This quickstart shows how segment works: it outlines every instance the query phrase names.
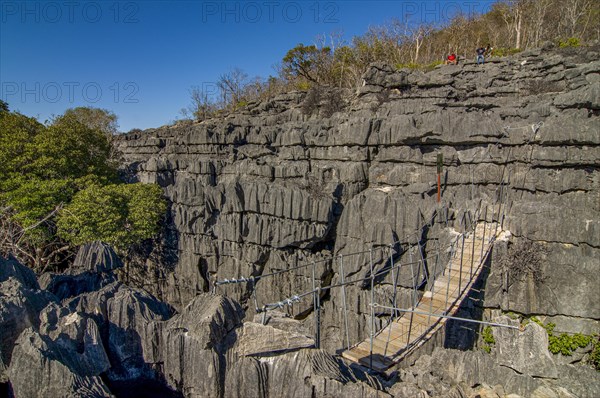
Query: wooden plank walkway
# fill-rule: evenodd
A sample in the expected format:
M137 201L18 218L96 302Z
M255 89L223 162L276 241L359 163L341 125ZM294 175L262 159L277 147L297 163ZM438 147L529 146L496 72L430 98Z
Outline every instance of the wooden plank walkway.
M463 246L463 235L458 236L457 246L445 272L437 277L431 289L426 291L412 312L407 312L384 328L373 338L372 357L370 337L342 353L343 357L349 360L371 368L376 371L383 372L393 365L401 361L404 357L418 348L428 340L446 323L447 319L434 316L428 314L444 315L451 316L455 314L461 303L466 297L481 272L492 242L496 238L495 233L501 233L497 223L487 223L481 222L476 225L475 233L465 236Z

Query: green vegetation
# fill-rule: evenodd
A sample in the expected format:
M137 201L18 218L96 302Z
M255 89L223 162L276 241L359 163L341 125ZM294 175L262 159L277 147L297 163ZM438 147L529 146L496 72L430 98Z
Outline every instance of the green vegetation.
M423 67L421 64L413 63L408 63L404 64L400 63L395 66L398 69L403 69L405 68L415 70L421 69Z
M571 37L565 40L559 40L558 44L560 48L571 47L577 47L581 46L581 40L575 37Z
M555 335L554 330L557 324L551 323L545 324L536 317L532 317L524 320L523 324L525 325L530 321L542 326L547 332L548 336L548 350L555 355L560 353L561 355L570 356L579 348L585 348L592 345L590 354L587 360L600 372L600 340L599 336L595 334L589 335L578 333L572 334L562 333L559 335Z
M536 317L533 321L545 328L548 334L548 350L555 355L559 353L565 356L571 356L576 349L586 347L592 342L592 337L578 333L571 335L564 333L557 335L554 334L554 329L556 325L554 323L550 323L543 325Z
M92 108L74 108L55 118L46 125L16 112L10 112L5 102L0 107L0 191L0 255L11 254L38 271L51 266L60 266L75 251L75 246L96 240L103 240L124 251L131 245L151 237L158 229L158 221L166 209L158 186L120 183L111 145L112 134L116 131L116 116L108 111Z
M594 366L597 371L600 371L600 336L596 334L596 335L593 336L594 341L593 342L593 346L592 351L590 354L589 359L590 363Z
M76 193L69 204L64 207L57 222L58 235L77 246L91 241L98 240L105 242L122 251L142 240L152 237L156 232L158 223L166 210L165 202L161 198L162 190L156 185L137 184L128 184L92 185Z
M549 335L549 343L548 350L554 354L560 353L566 356L571 356L577 348L584 348L588 346L592 341L591 336L585 335L578 333L572 335L568 335L563 333L558 336Z
M297 76L310 82L317 83L321 80L327 78L323 75L327 63L332 55L330 47L318 48L314 45L307 46L300 44L287 52L283 59L282 68L282 72L285 77L295 79Z
M315 86L353 91L362 84L362 76L370 63L381 62L401 68L406 68L429 71L439 64L451 53L458 55L461 62L475 60L475 49L489 44L492 48L491 56L508 56L530 48L539 47L546 42L558 43L560 47L580 46L597 38L600 30L600 3L596 0L500 0L492 5L488 14L458 14L444 24L418 24L418 14L398 17L381 26L371 27L365 34L346 40L338 33L318 36L311 45L301 43L285 53L280 64L275 67L276 75L265 79L258 77L251 79L239 68L235 68L221 76L216 83L219 93L209 92L196 87L191 90L191 105L182 111L184 116L202 120L214 116L223 115L236 109L239 103L247 103L257 100L268 100L275 95L296 90L308 91Z
M493 335L491 326L486 326L483 330L481 335L484 343L482 347L482 348L485 352L490 353L492 348L495 344L495 339Z
M117 117L114 113L104 109L89 107L77 107L66 110L63 117L72 118L92 129L101 131L106 134L109 139L115 134L117 134L118 125L117 121Z
M511 319L514 320L518 320L520 319L520 315L511 311L507 311L509 312L502 313L507 316Z
M242 108L247 106L248 104L248 102L244 100L241 100L243 101L239 101L236 105L236 108Z

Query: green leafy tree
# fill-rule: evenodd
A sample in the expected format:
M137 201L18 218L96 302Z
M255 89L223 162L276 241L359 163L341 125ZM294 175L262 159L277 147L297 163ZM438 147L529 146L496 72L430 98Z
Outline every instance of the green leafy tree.
M146 238L158 229L158 219L165 212L159 187L139 184L131 186L119 182L115 163L111 161L111 146L108 131L97 125L82 121L83 108L74 108L80 110L67 112L46 126L36 120L14 112L0 111L0 238L0 255L12 254L36 270L43 270L49 266L59 265L75 251L75 246L95 240L105 240L109 243L118 242L122 247ZM64 229L66 224L60 219L70 219L70 214L85 214L80 220L83 226L91 224L116 208L125 216L125 228L119 223L121 219L106 217L102 218L103 228L87 227L76 231ZM87 194L91 213L81 213L80 196ZM109 233L110 229L118 236L117 240ZM92 231L95 233L84 233L80 231ZM147 218L140 221L142 215Z
M27 170L32 173L43 178L79 179L89 175L107 179L114 179L116 175L116 165L110 162L111 145L105 133L98 128L91 127L79 121L75 115L65 114L54 121L51 125L36 136L33 143L36 156Z
M52 125L46 127L34 119L15 113L6 113L0 119L0 127L3 132L0 142L0 162L5 166L0 169L0 197L3 203L14 213L12 218L25 228L32 226L47 214L68 201L75 192L93 181L101 181L105 183L117 180L116 168L109 161L110 145L105 136L101 131L87 127L71 116L66 115L56 119Z
M331 55L331 49L328 47L318 48L314 45L307 46L300 44L288 51L283 59L282 69L288 78L303 78L310 82L316 83L320 83L320 74L323 72L322 67Z
M25 173L25 169L33 159L33 147L32 143L37 135L44 131L44 126L36 120L17 113L3 112L0 115L0 165L0 191L5 191L10 189L14 183L13 179L19 179L23 177Z
M202 121L213 116L219 107L215 100L211 97L207 91L197 86L193 86L190 90L191 103L188 107L181 109L181 114L186 118L194 118L195 120Z
M113 135L118 133L118 123L116 114L106 109L90 107L74 107L76 108L67 109L64 114L64 117L70 117L92 129L98 130L108 135Z
M90 107L75 107L65 111L63 118L70 118L75 120L89 128L104 133L109 143L112 143L114 135L118 134L118 127L119 127L116 114L106 109ZM118 154L113 145L110 145L111 150L109 156L112 161L117 158Z
M156 185L138 184L114 184L102 186L95 185L82 190L75 194L72 201L61 211L58 220L58 235L75 244L82 244L96 240L101 240L124 252L131 246L142 240L150 238L156 233L157 226L166 209L165 201L161 199L162 190Z

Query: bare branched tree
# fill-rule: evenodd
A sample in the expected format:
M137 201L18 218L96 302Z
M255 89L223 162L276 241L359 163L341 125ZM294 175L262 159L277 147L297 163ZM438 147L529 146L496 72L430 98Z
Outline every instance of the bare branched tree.
M547 29L547 25L546 18L552 4L552 0L530 0L529 3L530 12L528 17L530 28L532 31L532 45L538 46L541 42Z
M10 207L5 207L0 210L0 255L6 256L11 255L18 259L21 263L30 266L35 272L43 272L50 268L63 264L65 260L75 254L75 248L63 240L57 237L46 241L33 243L27 236L29 232L41 226L50 230L54 230L55 226L52 219L62 208L61 204L44 217L38 223L24 228L24 227L14 220L14 213Z
M518 281L524 281L530 278L537 284L544 283L543 266L547 254L547 250L542 244L521 238L510 244L508 251L500 260L500 265L508 275L508 287Z
M187 118L194 118L200 121L204 120L213 115L217 108L216 102L212 95L207 90L197 86L193 86L190 90L191 103L188 107L181 110L182 115Z
M244 71L237 67L224 74L222 74L217 82L217 85L221 91L224 103L231 106L237 105L241 100L243 91L247 83L248 76Z

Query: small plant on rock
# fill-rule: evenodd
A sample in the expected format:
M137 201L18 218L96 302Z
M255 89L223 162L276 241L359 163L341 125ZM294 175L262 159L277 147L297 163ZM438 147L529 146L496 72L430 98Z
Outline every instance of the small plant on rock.
M549 322L548 324L544 324L536 317L532 317L523 323L525 326L529 320L541 326L547 331L548 337L548 350L553 354L559 354L566 356L571 356L579 348L585 348L592 344L592 349L590 354L588 360L596 369L600 371L600 341L597 334L587 335L580 333L571 334L563 333L559 335L555 335L554 331L556 324Z
M486 326L483 330L481 334L484 343L482 347L482 348L485 352L490 353L492 348L495 344L495 339L493 335L491 326Z
M548 348L551 353L555 354L559 353L566 356L571 356L576 349L580 348L584 348L588 346L591 342L591 336L580 334L582 333L577 333L573 335L569 335L565 333L563 333L557 336L549 334L549 343Z
M596 334L592 336L593 340L593 347L588 359L590 363L594 366L596 370L600 372L600 335Z

